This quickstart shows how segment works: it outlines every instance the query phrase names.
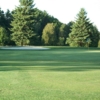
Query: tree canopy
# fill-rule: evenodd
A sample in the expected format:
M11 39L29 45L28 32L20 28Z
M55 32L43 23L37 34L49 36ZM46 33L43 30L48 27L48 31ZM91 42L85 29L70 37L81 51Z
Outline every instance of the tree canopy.
M57 45L58 40L57 35L58 35L57 32L58 31L57 26L55 23L48 23L43 30L42 40L45 45Z
M20 2L20 6L16 8L13 14L12 15L14 19L13 20L11 23L12 27L11 30L13 33L11 34L13 42L14 40L16 44L17 45L29 45L30 43L30 38L34 36L34 32L33 27L34 22L33 17L34 17L33 13L34 11L33 6L34 8L33 1L34 0L19 0Z
M74 47L84 47L89 46L89 45L91 42L90 33L89 35L90 32L92 23L90 21L88 17L87 19L87 14L84 8L82 8L77 16L76 20L72 26L71 33L69 35L69 37L68 37L66 42L71 46Z
M20 46L27 45L59 45L63 46L65 45L75 47L98 47L100 44L100 33L97 27L96 27L93 22L92 24L89 18L87 18L87 14L84 8L81 8L79 13L77 14L76 19L75 21L71 21L68 23L63 23L61 22L56 18L50 15L45 11L42 11L37 8L35 8L34 0L19 0L20 5L16 7L13 11L11 11L8 9L5 13L0 7L0 27L1 41L5 41L4 44L0 44L1 45L16 45ZM4 36L5 38L2 37Z

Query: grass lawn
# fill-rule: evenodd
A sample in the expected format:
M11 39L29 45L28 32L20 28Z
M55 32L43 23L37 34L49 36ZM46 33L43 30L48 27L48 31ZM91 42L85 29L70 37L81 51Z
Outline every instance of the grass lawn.
M100 49L89 49L83 48L79 49L75 48L57 47L50 48L52 49L46 50L0 50L0 100L100 100L100 53Z

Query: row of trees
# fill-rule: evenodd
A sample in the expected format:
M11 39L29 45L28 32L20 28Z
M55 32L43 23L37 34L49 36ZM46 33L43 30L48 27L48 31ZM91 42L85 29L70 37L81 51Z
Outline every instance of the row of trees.
M18 7L16 7L11 13L8 9L6 13L4 13L0 8L0 45L16 45L20 46L27 45L68 45L74 47L85 47L89 46L93 47L97 47L99 42L99 32L97 28L90 21L87 17L86 11L82 8L77 16L76 20L77 21L73 22L72 21L67 24L62 23L57 19L52 16L49 15L46 11L42 11L36 8L34 8L34 1L32 0L19 0L20 4Z

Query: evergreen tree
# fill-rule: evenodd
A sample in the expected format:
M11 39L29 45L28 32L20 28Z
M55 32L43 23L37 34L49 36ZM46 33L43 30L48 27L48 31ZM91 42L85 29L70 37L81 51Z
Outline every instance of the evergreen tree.
M10 10L7 10L5 14L5 18L4 23L6 31L7 29L8 36L8 40L7 45L15 45L14 41L12 41L10 36L12 32L11 32L10 28L12 28L11 25L10 26L12 19L13 21L12 12L11 14Z
M92 22L91 24L88 18L87 19L87 14L85 10L82 8L77 16L76 22L72 25L71 33L69 35L69 37L68 37L66 42L71 46L74 47L84 47L89 46L89 45L91 42L90 34L89 33L91 28Z
M92 25L91 24L91 29L89 35L90 33L91 42L90 47L98 47L99 36L99 32L96 26Z
M5 22L4 20L5 27L9 34L11 34L10 27L11 29L11 25L10 24L13 19L12 14L10 11L11 10L7 10L5 14Z
M34 21L34 17L33 13L34 11L33 6L34 8L33 2L35 1L31 0L19 0L20 4L15 10L12 15L13 17L13 21L11 23L11 27L12 25L11 31L13 32L11 36L13 41L16 41L14 42L18 45L22 45L20 46L25 45L29 45L30 43L30 38L32 38L35 34L33 29Z
M0 26L5 27L4 20L5 22L5 15L3 9L2 11L0 7Z

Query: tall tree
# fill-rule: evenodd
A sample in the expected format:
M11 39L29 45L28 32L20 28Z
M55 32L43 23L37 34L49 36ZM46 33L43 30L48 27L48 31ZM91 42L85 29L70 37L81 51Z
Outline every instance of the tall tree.
M90 47L98 47L99 36L99 32L96 26L92 25L91 26L90 34L91 42Z
M10 36L12 32L11 32L10 28L12 28L11 25L10 26L12 19L13 21L12 12L11 14L10 10L8 10L5 12L5 16L3 17L5 17L4 24L6 26L4 26L7 31L8 35L8 40L7 45L15 45L14 41L12 41Z
M0 26L5 27L4 20L5 22L5 16L4 18L5 15L3 9L2 11L0 7Z
M57 39L58 35L57 37L58 33L57 35L58 31L57 24L55 23L48 23L43 30L42 39L42 40L45 45L57 45L58 41L58 37Z
M60 28L59 29L59 40L58 45L65 45L65 43L67 35L67 27L69 27L65 24L61 24Z
M84 47L89 46L89 45L91 42L90 34L89 34L91 27L92 24L87 17L87 14L85 10L83 9L85 8L81 8L81 9L78 15L77 16L76 22L72 25L71 33L69 35L69 37L68 37L66 42L71 46L76 47Z
M0 26L7 32L5 32L8 37L6 43L7 46L10 42L10 38L11 30L10 32L11 25L10 27L11 18L12 20L11 14L9 10L8 9L6 13L4 13L3 9L2 11L0 7Z
M11 29L11 25L10 24L13 19L12 14L10 11L11 10L7 10L5 14L5 22L4 20L5 27L9 34L11 34L10 27Z
M25 45L29 45L30 43L30 38L31 38L35 35L33 27L34 23L34 19L33 21L34 15L33 16L34 8L33 10L34 4L33 5L34 1L32 0L19 0L20 4L15 10L13 14L12 15L14 19L13 20L11 23L12 26L11 31L13 32L11 36L13 41L15 41L16 45L22 45L20 46Z
M59 28L59 40L58 45L65 45L66 39L71 31L70 30L73 23L72 21L67 24L64 24L62 23Z
M36 34L37 32L37 36L36 39L37 37L36 41L34 41L35 44L40 45L41 45L42 35L43 30L44 28L47 24L48 23L57 23L59 26L60 21L59 23L58 19L54 18L54 17L49 15L46 11L42 11L36 8L34 9L35 11L34 16L35 14L34 19L35 20L34 27Z

